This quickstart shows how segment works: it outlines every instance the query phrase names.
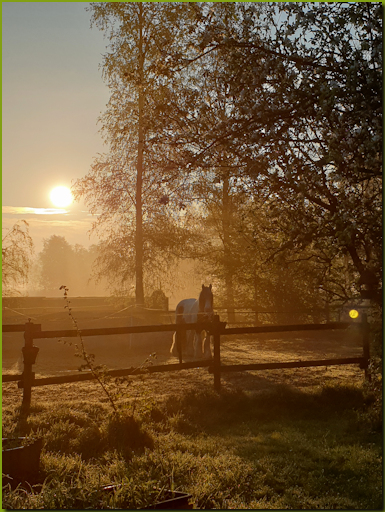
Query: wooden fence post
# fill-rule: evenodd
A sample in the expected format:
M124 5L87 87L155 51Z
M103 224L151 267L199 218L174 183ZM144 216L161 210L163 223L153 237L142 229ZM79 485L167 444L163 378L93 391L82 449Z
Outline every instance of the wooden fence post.
M183 355L182 353L183 349L183 345L186 345L187 335L187 331L184 331L176 330L175 336L176 338L176 346L179 359L179 363L181 364L183 360ZM183 310L182 308L181 313L177 314L176 315L176 324L181 325L186 323L183 317Z
M32 369L32 365L35 364L37 353L39 352L39 348L33 345L33 332L38 329L30 320L25 324L25 328L24 335L25 344L22 348L24 368L23 373L23 393L22 408L25 410L29 410L31 402L31 395L32 383L35 375Z
M213 321L213 325L214 351L213 362L214 384L214 388L218 393L221 388L221 372L220 349L220 320L219 315L214 315Z
M362 321L361 325L363 341L363 356L365 360L364 366L365 374L365 379L371 382L371 375L368 369L370 356L370 326L368 322L366 313L362 313Z

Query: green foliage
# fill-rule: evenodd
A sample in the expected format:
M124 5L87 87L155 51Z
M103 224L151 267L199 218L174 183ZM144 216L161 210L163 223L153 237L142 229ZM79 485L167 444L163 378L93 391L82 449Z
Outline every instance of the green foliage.
M353 268L348 271L357 285L367 284L372 299L381 302L381 231L382 185L381 180L382 88L382 16L380 4L242 4L235 7L238 18L229 25L223 24L220 7L214 24L212 13L205 11L209 22L202 31L202 45L206 51L216 52L216 57L222 62L221 79L229 85L226 95L232 104L226 122L209 125L204 136L200 133L202 147L200 163L206 165L224 151L243 171L235 173L243 180L245 192L257 199L261 197L267 201L269 232L274 227L279 236L271 248L271 257L282 251L286 257L302 257L305 249L310 251L305 257L311 256L332 263L337 255L348 254ZM327 289L338 294L342 279L339 275L337 287L330 278Z
M70 276L71 272L73 251L71 245L61 236L53 235L43 241L43 249L39 256L42 271L41 276L41 281L45 291L56 289L57 290L62 282L70 282L71 277Z
M365 400L363 409L357 412L360 421L365 429L369 428L372 432L376 432L378 433L383 431L383 376L382 359L376 358L372 358L368 369L371 376L371 380L365 383Z
M186 44L186 35L193 27L190 17L191 9L188 4L170 3L100 3L90 4L91 22L106 33L110 43L103 58L103 77L111 92L109 103L100 120L102 124L102 133L109 146L109 153L97 157L88 175L76 182L73 189L76 198L83 197L91 213L100 213L94 225L103 235L102 254L99 261L104 273L113 282L124 282L135 277L136 303L144 305L143 272L152 278L170 266L164 264L171 260L178 233L175 204L167 199L182 182L172 163L175 151L165 136L171 130L175 130L179 123L176 97L183 84L179 73L172 67L172 53L181 51L181 45Z

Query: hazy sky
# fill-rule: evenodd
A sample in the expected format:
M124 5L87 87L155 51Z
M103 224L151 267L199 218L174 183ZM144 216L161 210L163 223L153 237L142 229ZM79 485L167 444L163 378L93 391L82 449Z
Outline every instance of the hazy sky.
M37 251L41 250L43 237L47 238L53 234L64 236L70 244L79 243L87 247L90 242L87 232L90 224L90 217L86 212L83 204L74 204L66 208L67 214L47 213L53 207L48 193L57 185L70 186L71 181L86 174L95 155L105 150L96 121L108 101L108 90L102 80L99 67L108 42L97 28L90 28L90 13L85 10L89 3L75 2L2 2L2 184L3 228L9 227L19 219L28 220Z

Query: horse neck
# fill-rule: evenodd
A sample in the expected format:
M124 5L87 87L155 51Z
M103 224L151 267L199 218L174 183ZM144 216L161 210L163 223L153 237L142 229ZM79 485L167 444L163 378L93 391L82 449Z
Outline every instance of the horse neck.
M198 309L199 313L212 313L213 311L213 303L212 298L211 296L211 300L207 299L204 301L202 301L199 297L198 302ZM208 311L204 311L209 301L209 306L210 306Z

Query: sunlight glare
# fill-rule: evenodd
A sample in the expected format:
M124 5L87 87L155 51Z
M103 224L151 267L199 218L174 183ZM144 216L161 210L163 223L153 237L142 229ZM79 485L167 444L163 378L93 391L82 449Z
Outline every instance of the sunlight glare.
M68 206L72 203L73 199L71 192L69 188L64 186L59 186L55 188L50 192L50 198L52 202L56 207L60 208Z

